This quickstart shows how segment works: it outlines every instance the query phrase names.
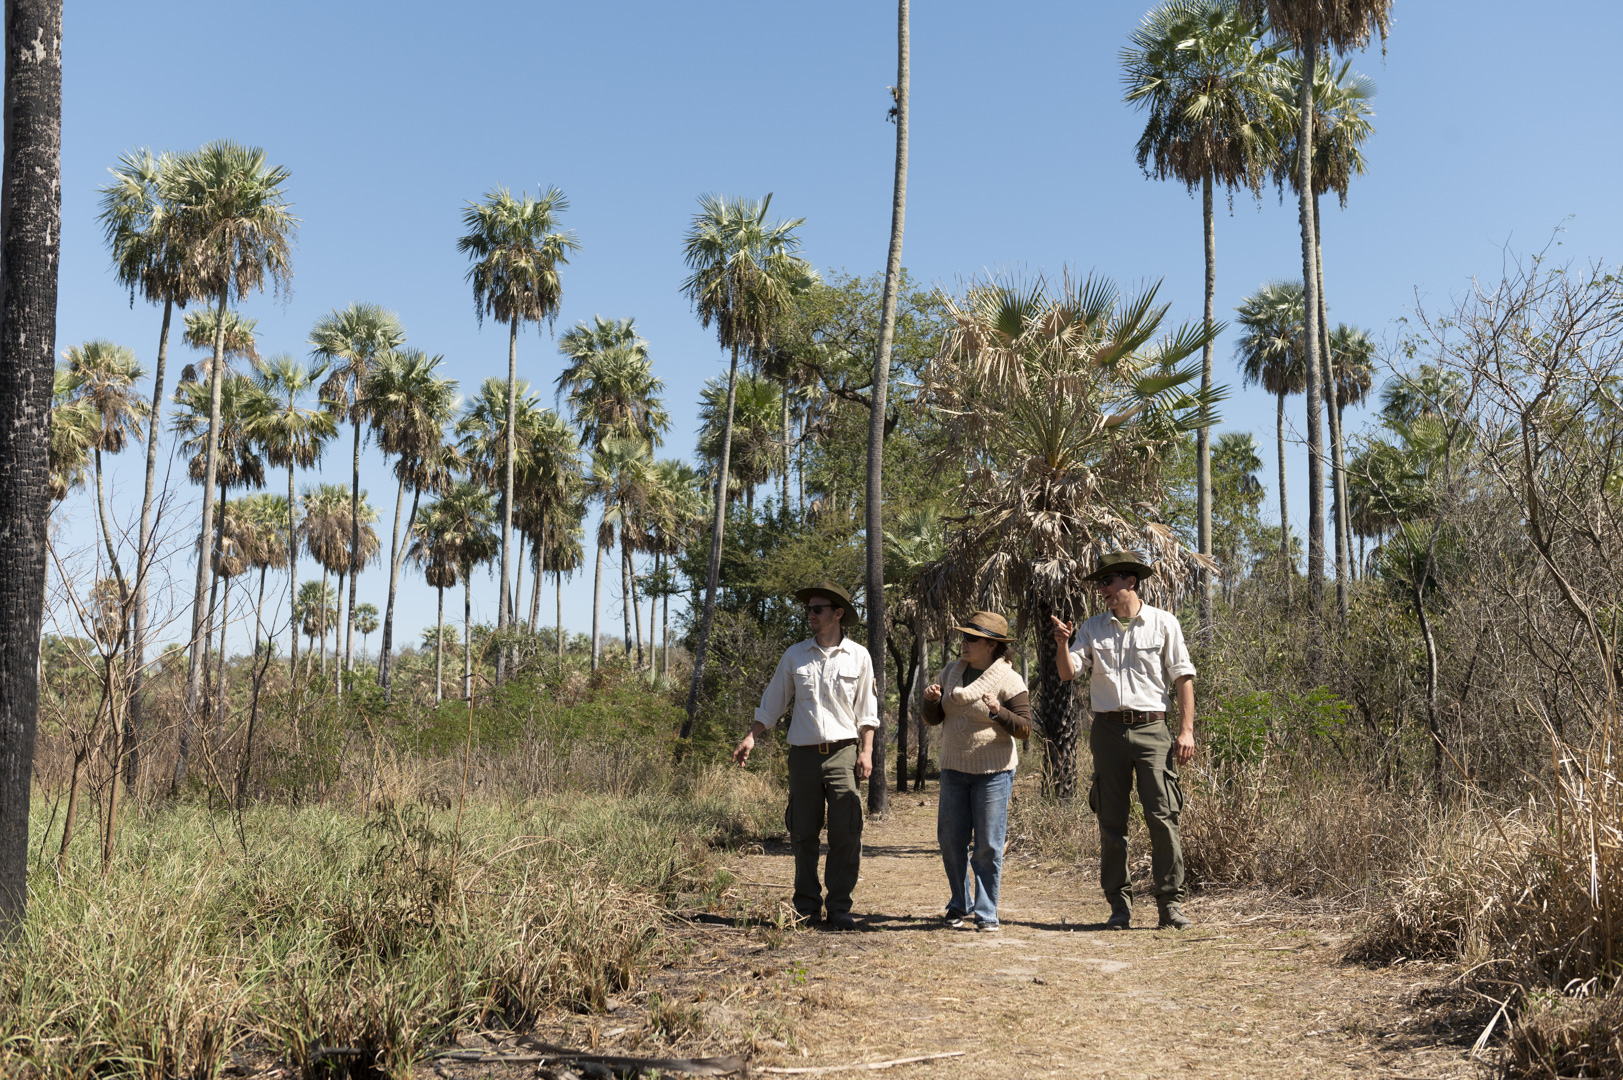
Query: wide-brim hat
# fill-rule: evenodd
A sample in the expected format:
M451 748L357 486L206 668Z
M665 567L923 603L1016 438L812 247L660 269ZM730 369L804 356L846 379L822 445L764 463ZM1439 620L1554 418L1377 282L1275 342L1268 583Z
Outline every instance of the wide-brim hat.
M1134 574L1140 582L1154 576L1155 571L1143 553L1125 549L1104 554L1095 570L1084 578L1085 581L1095 581L1108 574L1118 573L1125 574Z
M953 626L952 630L968 635L1008 644L1014 640L1008 633L1008 622L1002 614L986 611L976 611L964 623Z
M807 603L814 597L822 597L843 608L841 626L846 627L857 625L861 618L848 592L836 583L825 579L817 584L801 588L794 593L795 598L802 603Z

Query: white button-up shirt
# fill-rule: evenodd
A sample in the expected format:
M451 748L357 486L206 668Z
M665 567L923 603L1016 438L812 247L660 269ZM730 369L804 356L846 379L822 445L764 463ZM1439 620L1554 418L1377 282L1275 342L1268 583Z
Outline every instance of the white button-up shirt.
M1181 677L1196 675L1178 618L1170 612L1144 604L1124 629L1107 610L1082 622L1070 646L1071 662L1078 678L1090 672L1091 707L1094 712L1110 712L1126 709L1145 711L1167 711L1170 706L1169 688Z
M787 648L762 696L753 718L769 730L792 704L793 709L787 735L790 745L811 745L857 738L860 727L877 728L879 724L871 660L868 650L845 636L837 645L825 649L809 638Z

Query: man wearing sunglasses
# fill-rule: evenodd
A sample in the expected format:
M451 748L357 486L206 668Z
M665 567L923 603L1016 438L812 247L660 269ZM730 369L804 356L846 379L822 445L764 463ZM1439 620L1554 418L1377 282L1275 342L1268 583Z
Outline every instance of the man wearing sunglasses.
M1090 692L1093 717L1090 742L1095 768L1088 801L1098 820L1101 849L1101 885L1112 910L1105 928L1124 931L1130 927L1132 894L1126 857L1130 794L1135 780L1152 844L1152 872L1161 928L1183 929L1191 923L1180 908L1185 896L1179 821L1183 800L1177 769L1194 757L1194 668L1175 614L1146 604L1138 596L1138 585L1156 573L1141 553L1120 550L1103 556L1097 569L1086 580L1094 582L1107 609L1076 626L1052 617L1058 675L1064 682L1091 671ZM1178 697L1179 731L1174 739L1167 723L1172 688Z
M844 629L859 620L850 596L837 584L826 581L796 592L813 636L790 647L780 660L747 733L732 757L739 766L746 764L758 736L771 729L785 712L793 707L788 732L789 801L785 818L795 856L794 906L802 921L818 923L826 907L828 926L837 929L854 929L851 894L858 880L864 810L858 784L872 773L872 742L879 723L871 660L867 649L846 637ZM818 875L820 837L826 819L828 834L825 899Z

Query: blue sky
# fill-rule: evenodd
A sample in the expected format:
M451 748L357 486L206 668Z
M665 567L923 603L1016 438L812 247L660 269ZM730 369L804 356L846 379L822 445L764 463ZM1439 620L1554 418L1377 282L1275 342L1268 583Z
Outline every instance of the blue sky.
M665 385L674 427L663 454L690 456L699 386L723 370L721 353L680 296L680 239L700 192L774 196L773 211L804 218L805 253L816 265L867 273L882 267L888 237L893 129L884 119L895 74L895 6L880 2L531 4L101 3L68 4L64 43L63 239L58 347L108 337L154 360L160 312L118 290L96 222L97 189L121 153L140 146L184 150L221 137L258 145L293 174L288 189L301 223L291 295L253 297L243 311L259 321L260 351L305 353L308 328L325 311L364 299L398 311L413 345L444 356L466 390L506 368L506 329L477 323L456 244L463 205L494 186L563 188L583 251L566 268L559 332L582 318L635 316ZM1388 44L1354 60L1379 86L1368 176L1356 179L1346 211L1325 204L1325 275L1331 314L1395 343L1414 304L1445 305L1477 276L1497 275L1505 246L1534 251L1562 226L1561 252L1574 259L1615 259L1621 247L1612 49L1623 15L1613 4L1514 5L1487 1L1469 6L1398 3ZM905 263L920 281L948 286L991 267L1097 270L1125 285L1160 279L1176 319L1199 318L1202 279L1200 203L1177 185L1146 180L1133 159L1142 117L1121 102L1118 51L1147 3L1034 1L996 6L958 2L914 5L913 110ZM1241 196L1217 220L1219 317L1264 280L1301 273L1294 207ZM1273 462L1273 399L1237 385L1231 330L1218 345L1218 379L1231 385L1224 429L1252 430ZM560 365L552 334L527 329L519 344L520 375L548 392ZM118 528L131 520L139 497L140 453L128 452L110 470ZM399 619L405 641L434 620L434 593L408 571ZM91 542L90 504L77 496L57 512L64 554ZM363 481L388 528L394 484L374 452L363 463ZM590 574L565 585L565 624L590 627ZM1305 512L1305 452L1290 446L1292 518ZM347 481L347 452L330 452L321 479ZM382 606L384 570L362 576L362 596ZM494 619L494 590L475 588L475 618ZM169 518L179 544L196 531L179 505ZM174 607L184 603L188 574L177 570ZM189 350L172 350L171 382Z

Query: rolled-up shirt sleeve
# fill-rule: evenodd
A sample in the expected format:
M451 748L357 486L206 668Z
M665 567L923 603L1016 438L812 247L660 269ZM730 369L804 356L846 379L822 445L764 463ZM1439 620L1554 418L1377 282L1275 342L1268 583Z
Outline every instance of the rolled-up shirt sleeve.
M878 708L875 690L871 655L864 649L859 649L858 654L861 658L854 705L858 730L865 728L879 728Z
M1166 620L1167 627L1162 652L1163 663L1168 685L1174 685L1184 676L1196 676L1196 670L1187 647L1181 624L1175 616L1169 614Z
M1080 685L1084 677L1090 675L1092 667L1092 658L1091 645L1089 641L1084 640L1083 632L1079 624L1078 629L1070 644L1070 657L1074 673L1073 681Z
M759 705L754 714L754 720L762 724L767 730L771 730L794 702L794 687L792 666L790 656L787 651L780 659L773 676L764 691Z

